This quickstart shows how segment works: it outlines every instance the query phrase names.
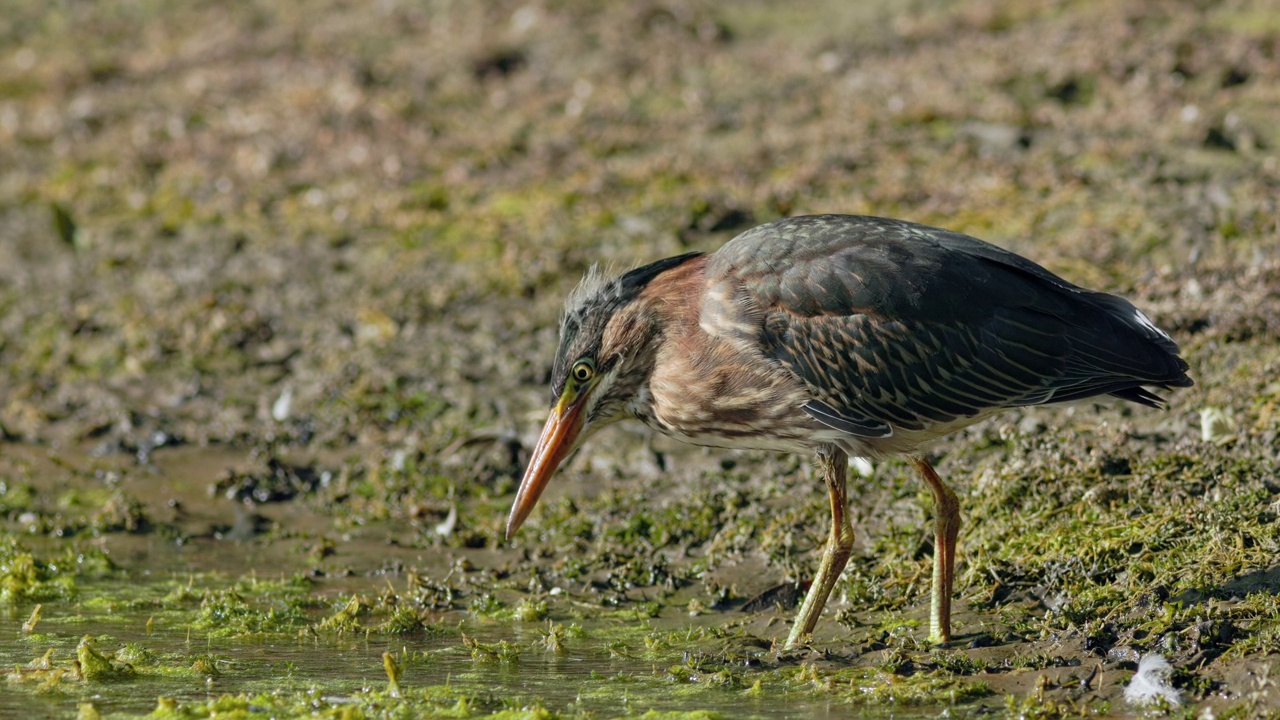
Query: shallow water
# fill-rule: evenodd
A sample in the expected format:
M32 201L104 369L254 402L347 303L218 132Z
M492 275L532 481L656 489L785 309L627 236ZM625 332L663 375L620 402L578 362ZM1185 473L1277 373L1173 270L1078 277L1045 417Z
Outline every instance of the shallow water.
M744 687L711 687L695 673L677 678L662 664L618 654L599 639L616 629L608 622L585 625L586 638L568 639L562 652L546 651L539 642L546 622L497 626L462 620L463 632L486 644L506 641L520 647L515 662L476 660L455 634L435 638L418 633L391 639L326 635L279 639L223 639L168 624L166 613L148 609L114 611L104 616L58 616L61 604L46 605L34 636L23 635L22 626L32 608L15 605L0 628L0 661L10 668L23 667L52 647L54 667L69 667L84 634L96 635L96 647L106 655L132 642L153 654L154 660L134 665L140 674L126 679L80 682L68 678L53 692L36 692L33 682L9 682L8 691L0 693L0 718L73 716L81 704L89 703L103 716L141 716L154 711L161 697L196 706L224 695L295 694L319 709L368 702L364 695L385 691L388 684L382 654L390 652L402 659L401 695L468 698L475 715L505 707L515 709L539 706L560 713L609 717L657 711L711 710L728 717L757 718L905 715L901 710L869 710L842 703L750 692ZM162 595L169 588L121 587L99 584L86 590L85 596L111 593L138 597ZM190 670L194 659L210 658L218 671L214 677ZM933 715L937 712L919 709L909 715ZM155 623L151 633L145 629L149 618Z

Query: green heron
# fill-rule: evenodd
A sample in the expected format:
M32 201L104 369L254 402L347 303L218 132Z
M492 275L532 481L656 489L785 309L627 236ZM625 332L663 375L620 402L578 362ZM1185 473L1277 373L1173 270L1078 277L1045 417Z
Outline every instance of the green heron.
M561 462L598 428L624 418L637 419L660 433L697 445L815 454L829 495L832 522L825 550L787 641L788 647L811 632L852 551L853 533L847 510L848 457L906 457L933 493L935 518L930 641L949 643L954 560L960 516L958 499L922 454L930 442L1007 408L1071 401L1107 394L1150 407L1164 407L1164 400L1142 386L1168 388L1192 385L1175 342L1126 299L1077 287L1018 255L963 234L902 221L862 216L824 215L781 219L744 232L712 254L687 252L607 279L593 269L566 302L552 374L552 407L509 515L506 532L509 539L523 523Z

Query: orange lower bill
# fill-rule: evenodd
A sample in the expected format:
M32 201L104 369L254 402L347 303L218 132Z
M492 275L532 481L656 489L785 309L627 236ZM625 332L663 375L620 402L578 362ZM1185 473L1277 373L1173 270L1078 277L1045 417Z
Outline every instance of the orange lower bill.
M506 529L506 539L512 538L531 512L550 479L554 475L560 464L575 446L584 424L582 415L586 397L584 393L574 404L563 399L552 409L536 445L533 456L524 475L508 518Z

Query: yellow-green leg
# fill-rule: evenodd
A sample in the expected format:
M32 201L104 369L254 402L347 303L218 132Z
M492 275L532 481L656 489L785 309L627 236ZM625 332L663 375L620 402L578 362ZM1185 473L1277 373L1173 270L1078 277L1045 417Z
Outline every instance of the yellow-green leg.
M847 512L847 490L848 456L844 451L828 447L819 451L817 457L819 467L828 490L832 519L829 538L821 558L819 569L805 598L786 642L787 648L795 645L801 638L810 634L816 626L826 602L848 561L854 540L853 531Z
M955 494L939 477L928 461L919 457L910 459L912 464L920 474L932 492L935 508L935 540L929 641L938 644L949 643L951 639L951 629L950 620L954 578L955 551L961 522L959 502Z

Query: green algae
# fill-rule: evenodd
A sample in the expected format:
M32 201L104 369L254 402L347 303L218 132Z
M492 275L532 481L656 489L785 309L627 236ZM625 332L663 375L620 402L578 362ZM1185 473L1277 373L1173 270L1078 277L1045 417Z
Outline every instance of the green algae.
M449 626L463 623L462 639L423 655L395 656L401 700L413 697L414 672L462 655L483 672L526 672L547 657L593 656L632 667L582 687L581 696L599 707L618 702L620 688L632 699L652 694L683 702L722 704L767 693L808 703L819 698L855 707L960 705L1001 696L991 683L1006 674L1071 668L1060 655L1042 651L985 661L962 649L936 650L919 641L920 618L910 614L926 587L910 580L927 562L877 572L876 576L905 584L887 592L894 602L852 609L840 620L852 634L854 667L777 666L771 640L734 630L714 604L735 596L695 583L696 576L655 554L693 539L708 541L721 519L710 507L749 510L741 501L713 492L691 502L694 513L654 512L614 533L589 530L590 543L576 563L542 569L541 583L593 578L609 592L589 604L566 593L529 595L515 590L528 584L517 575L478 593L467 580L478 568L460 565L443 581L456 589L443 595L441 581L415 575L377 594L326 594L316 580L299 575L277 579L189 576L103 593L100 589L126 573L90 556L47 561L16 542L7 547L18 579L48 583L55 571L75 592L52 592L28 641L71 649L96 682L237 681L236 661L222 654L178 652L152 645L152 627L204 641L331 643L348 636L414 644L454 635ZM1071 636L1078 629L1108 645L1127 643L1172 654L1199 652L1228 660L1261 654L1275 638L1277 610L1274 593L1254 592L1235 602L1233 583L1265 557L1273 540L1266 474L1231 447L1216 454L1152 453L1119 463L1107 446L1123 437L1091 437L1093 452L1081 455L1065 444L1054 457L1066 482L1047 487L1028 480L1038 469L1024 466L998 477L1000 490L966 506L981 522L970 532L968 561L1000 578L972 598L1006 624L1000 632L1035 638ZM571 545L585 537L576 518L626 513L622 495L604 494L575 502L575 514L542 525L538 543ZM1033 578L1058 595L1055 609L1036 612L999 596L999 587ZM1141 494L1113 487L1117 477L1180 488L1181 501L1171 508L1150 505ZM21 683L35 694L72 694L80 676L56 660L38 682ZM1037 705L1006 707L1044 716L1098 712L1102 704L1070 704L1053 694ZM904 504L921 502L907 475L891 469L875 474ZM869 549L910 558L910 533L890 533ZM325 712L339 713L378 702L341 691ZM873 577L860 570L845 579L850 599L865 597ZM216 703L175 700L174 712L215 712ZM99 637L96 646L62 636L66 627L85 628ZM521 640L503 636L515 623L536 625ZM578 712L569 705L550 704L538 710L561 716ZM989 452L1024 453L1016 443L991 445ZM232 695L219 701L240 709L245 696ZM147 635L121 642L108 637L144 631ZM432 607L454 612L453 622L443 622ZM628 544L651 548L645 557L627 550ZM488 713L526 711L520 708L489 706ZM68 602L94 612L66 613ZM1072 512L1042 512L1047 502ZM95 650L106 643L120 645L111 653ZM821 513L821 498L806 512ZM1190 511L1203 521L1184 522ZM269 706L287 714L287 703ZM1208 492L1217 484L1232 492Z
M76 649L76 655L80 673L84 680L91 683L127 680L136 677L137 672L132 665L114 655L108 656L101 653L94 645L93 639L87 636L81 640ZM131 655L138 655L135 651Z
M108 556L96 549L82 550L72 547L65 548L61 554L49 560L38 560L13 537L0 538L0 603L9 604L23 602L73 598L78 594L77 580L107 577L120 573Z
M191 623L193 628L204 631L215 637L240 637L287 633L305 627L309 618L293 601L297 597L285 598L283 602L278 602L276 598L268 596L267 603L256 602L254 598L247 598L235 589L207 591L200 600L199 606Z
M366 608L360 597L353 595L337 612L323 619L315 628L319 631L327 631L342 634L362 631L359 617Z

